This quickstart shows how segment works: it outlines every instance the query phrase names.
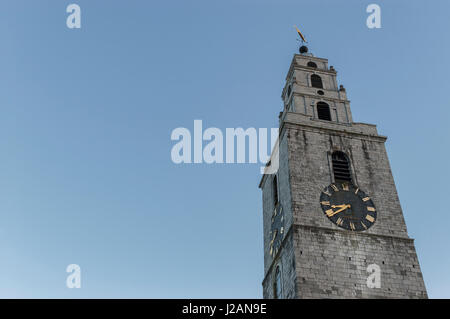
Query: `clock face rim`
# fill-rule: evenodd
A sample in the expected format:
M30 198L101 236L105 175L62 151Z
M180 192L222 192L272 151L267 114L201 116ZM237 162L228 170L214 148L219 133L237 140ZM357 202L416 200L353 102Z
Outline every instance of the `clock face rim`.
M322 211L327 219L339 228L355 232L359 232L366 231L374 225L377 219L377 210L370 196L357 186L352 183L346 182L339 183L334 182L324 188L320 194L320 204ZM345 209L343 209L345 204L351 204ZM332 205L340 206L333 209ZM336 195L338 192L342 192L340 194ZM323 203L330 203L327 205ZM341 210L341 212L336 211Z

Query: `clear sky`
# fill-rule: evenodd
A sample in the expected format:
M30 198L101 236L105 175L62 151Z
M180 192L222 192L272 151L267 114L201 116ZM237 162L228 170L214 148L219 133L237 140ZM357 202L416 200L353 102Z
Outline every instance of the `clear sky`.
M200 1L2 0L0 4L0 215L0 297L85 297L189 298L210 297L262 297L261 283L263 278L262 222L259 164L198 165L176 165L171 160L171 131L178 127L193 128L194 119L202 119L204 127L275 127L282 106L280 95L291 60L298 47L293 24L299 25L310 41L310 52L328 59L338 72L338 81L346 87L355 121L378 124L379 133L389 137L386 144L410 236L414 238L429 297L450 297L450 228L448 160L450 156L449 145L450 3L446 1L281 1ZM82 10L82 29L73 31L66 27L66 6L71 3L78 3ZM366 6L371 3L380 4L382 11L382 29L374 30L366 27ZM82 289L66 288L66 266L73 263L80 264L82 272Z

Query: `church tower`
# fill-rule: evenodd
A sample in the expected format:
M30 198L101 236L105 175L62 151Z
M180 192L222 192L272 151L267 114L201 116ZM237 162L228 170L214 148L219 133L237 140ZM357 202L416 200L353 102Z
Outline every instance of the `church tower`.
M279 118L279 167L276 174L264 174L260 183L263 200L264 260L263 298L428 298L413 241L408 234L384 144L387 138L378 134L376 125L354 122L346 92L342 85L338 86L336 78L337 72L326 59L313 56L303 45L299 54L294 55L282 94L284 109Z

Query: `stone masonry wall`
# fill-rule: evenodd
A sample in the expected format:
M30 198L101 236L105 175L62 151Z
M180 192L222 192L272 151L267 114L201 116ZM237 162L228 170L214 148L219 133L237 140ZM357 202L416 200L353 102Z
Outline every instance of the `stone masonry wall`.
M362 135L327 130L327 124L318 123L316 128L312 126L287 125L289 152L289 165L294 227L293 242L296 259L298 298L369 298L373 297L396 298L419 298L426 297L426 291L412 240L408 237L406 227L384 145L384 140ZM319 203L319 197L323 188L333 182L331 163L331 153L335 150L342 150L350 157L354 182L372 198L378 213L377 221L367 232L355 233L341 229L329 221L323 213ZM374 262L382 269L382 289L369 289L366 285L368 274L365 269Z
M413 242L411 239L403 239L365 234L357 234L352 232L301 226L296 226L294 232L294 247L296 259L298 298L426 298L427 296ZM381 269L381 288L368 288L366 282L368 277L367 266L376 263Z

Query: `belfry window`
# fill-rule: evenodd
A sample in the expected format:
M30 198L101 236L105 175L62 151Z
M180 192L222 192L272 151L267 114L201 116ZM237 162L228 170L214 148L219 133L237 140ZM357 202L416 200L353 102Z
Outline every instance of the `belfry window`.
M274 299L280 299L282 295L281 277L281 273L280 268L278 265L275 272L274 285L273 283L274 293Z
M315 88L323 88L323 85L321 77L318 75L315 74L311 75L311 86Z
M317 64L311 61L307 63L307 65L308 67L317 68Z
M318 102L317 105L317 110L318 118L322 120L332 121L331 120L331 116L330 109L328 104L324 102Z
M275 207L277 205L279 200L278 197L278 188L277 177L278 176L274 175L273 182L272 187L273 185L273 197Z
M337 152L333 152L332 157L333 175L334 173L335 182L350 182L352 181L351 177L350 164L348 158L345 153L344 153L340 151L335 151Z

